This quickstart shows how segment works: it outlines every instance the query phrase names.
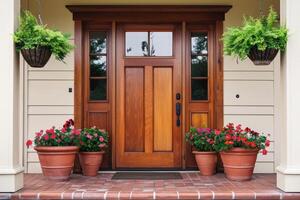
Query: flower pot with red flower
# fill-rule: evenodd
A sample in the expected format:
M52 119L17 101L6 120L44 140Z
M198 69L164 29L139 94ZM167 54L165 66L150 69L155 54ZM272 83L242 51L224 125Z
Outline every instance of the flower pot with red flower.
M223 164L225 173L227 178L231 180L241 181L250 180L252 177L257 157L258 152L261 151L263 155L267 154L266 146L267 148L270 144L270 142L265 135L257 132L248 128L243 129L240 124L235 127L233 123L229 123L220 134L217 134L215 138L215 149L220 152L221 157Z
M188 141L194 149L193 154L195 155L195 159L199 170L200 170L200 174L206 176L210 176L216 173L217 155L216 151L214 149L214 140L215 134L220 132L220 131L207 128L193 128L193 126L187 134L186 132L186 141Z
M81 131L80 138L80 149L79 158L83 173L83 175L88 176L96 176L98 171L99 170L102 163L103 158L104 150L108 145L108 133L105 131L94 127L90 128L86 128Z
M79 148L77 145L79 140L80 130L74 128L74 123L72 119L69 119L64 125L62 129L57 129L53 127L44 131L42 130L36 133L34 140L35 150L37 151L40 163L42 169L43 175L50 179L54 180L63 181L68 179L72 171L74 163L75 156L79 150ZM27 147L32 146L32 140L28 140L26 143Z

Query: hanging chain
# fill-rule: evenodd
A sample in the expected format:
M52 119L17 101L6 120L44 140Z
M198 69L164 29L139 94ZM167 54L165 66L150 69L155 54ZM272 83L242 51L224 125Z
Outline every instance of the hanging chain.
M42 26L43 24L43 23L41 15L41 0L36 0L36 1L38 5L38 16L39 22Z
M262 16L263 16L264 12L264 0L260 0L259 3L259 15Z

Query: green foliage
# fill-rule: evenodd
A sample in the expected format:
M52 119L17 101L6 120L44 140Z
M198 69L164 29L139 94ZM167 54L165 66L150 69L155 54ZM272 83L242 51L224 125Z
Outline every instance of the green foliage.
M96 152L103 151L106 147L107 149L109 141L108 138L108 134L106 131L96 128L97 127L94 127L90 128L86 128L81 131L80 138L80 151L85 152Z
M190 132L186 133L186 141L190 143L197 151L206 151L204 152L214 151L214 140L216 130L218 132L218 130L208 129L210 128L195 128L191 127L190 130Z
M255 46L259 50L263 51L269 48L284 51L286 47L288 30L284 27L279 25L278 21L278 17L277 13L270 8L268 16L263 16L259 18L248 17L247 19L245 16L243 26L239 27L233 27L229 28L223 35L224 47L224 52L226 55L230 55L238 57L242 60L246 58L251 48Z
M62 33L59 31L55 31L47 28L46 25L42 25L38 24L37 19L28 11L24 11L20 18L20 26L14 34L14 40L16 44L16 48L19 52L22 49L31 49L35 48L39 46L44 46L49 47L51 51L55 56L56 60L63 61L65 56L75 47L69 43L70 35Z

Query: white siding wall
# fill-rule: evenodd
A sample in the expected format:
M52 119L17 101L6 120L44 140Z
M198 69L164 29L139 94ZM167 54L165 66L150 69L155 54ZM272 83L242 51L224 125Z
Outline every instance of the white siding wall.
M225 56L224 59L224 122L225 124L230 122L239 123L270 135L271 140L271 144L268 155L264 156L261 154L258 155L258 161L256 165L255 172L267 173L274 172L274 140L275 136L274 123L274 106L275 88L274 77L275 71L273 70L279 66L279 56L268 66L254 66L251 61L247 59L246 61L241 62L231 57ZM239 98L235 98L238 93Z
M254 66L249 60L237 63L235 59L228 57L224 57L224 123L232 122L241 124L272 135L272 143L270 149L270 153L266 156L259 155L255 171L272 173L276 164L274 163L275 151L276 125L276 110L274 105L276 95L275 90L278 80L279 58L269 66ZM73 88L74 70L73 51L70 56L66 59L66 64L56 61L53 56L45 68L39 69L30 68L25 64L24 79L24 141L33 137L36 131L50 127L54 125L59 126L67 119L73 117L73 104L74 106L73 93L68 92L68 88ZM43 0L41 3L41 12L43 20L50 27L54 27L60 30L73 34L73 23L71 13L65 8L65 4L124 4L124 1L120 0L103 1L99 0ZM228 0L202 0L201 4L229 4L234 6L226 16L224 27L240 25L243 15L257 15L259 11L259 0L248 1ZM24 150L25 158L24 163L27 171L32 173L41 172L36 153L32 149ZM30 10L37 15L39 6L35 0L23 0L22 7ZM181 0L163 1L165 0L145 0L142 4L183 4ZM279 4L279 0L265 0L265 9L272 5L278 10ZM185 0L185 4L199 4L199 0ZM141 4L139 0L128 0L125 4ZM240 94L240 98L235 98L236 94Z
M25 82L25 96L27 97L25 102L27 105L25 108L25 138L33 138L36 132L41 129L44 130L53 126L61 127L65 120L73 117L73 107L74 103L73 92L69 94L69 87L73 90L74 78L74 67L73 51L65 60L66 63L59 62L55 60L54 55L44 68L40 69L31 68L25 65L26 72L25 75L26 84ZM33 149L28 149L25 158L27 164L26 171L32 173L40 173L41 171L37 156L37 155Z

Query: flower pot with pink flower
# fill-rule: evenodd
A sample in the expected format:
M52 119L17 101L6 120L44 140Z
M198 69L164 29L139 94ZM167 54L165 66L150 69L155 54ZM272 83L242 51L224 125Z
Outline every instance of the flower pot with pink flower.
M71 118L70 120L66 121L62 129L58 129L54 127L50 128L45 131L41 130L42 131L37 132L33 142L29 139L26 143L27 147L31 146L34 141L34 149L37 151L40 163L42 169L43 175L50 179L54 180L63 181L68 179L72 171L74 163L75 156L79 150L79 148L77 145L79 140L80 130L74 128L74 122Z
M257 157L258 152L262 152L263 156L267 154L266 146L267 148L271 143L263 133L259 133L247 127L243 129L240 124L236 126L232 123L228 123L221 133L216 135L215 140L215 149L220 152L221 157L223 164L226 177L231 180L241 181L250 180L252 177Z
M221 131L208 128L195 128L191 127L189 132L187 133L186 134L186 141L188 141L194 149L193 154L195 155L195 159L199 170L201 175L210 176L216 173L217 158L217 154L214 148L214 140L216 133L218 133Z
M95 127L91 127L93 128L86 128L81 131L80 138L80 149L79 158L83 173L83 175L88 176L96 176L98 171L99 170L102 163L104 151L108 146L108 133L104 130L99 129Z

